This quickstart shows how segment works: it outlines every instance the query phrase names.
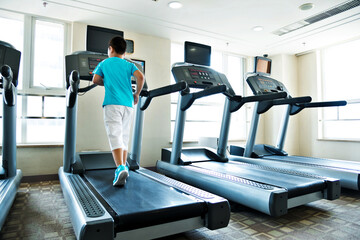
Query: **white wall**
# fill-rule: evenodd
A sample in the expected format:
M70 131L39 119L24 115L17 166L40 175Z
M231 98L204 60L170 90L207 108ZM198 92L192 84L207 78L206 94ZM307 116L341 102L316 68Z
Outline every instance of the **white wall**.
M307 109L298 114L300 118L299 125L299 135L300 151L301 155L326 158L331 158L349 160L360 161L360 142L332 141L318 140L318 109ZM302 95L308 95L312 96L314 102L322 100L318 98L317 79L316 54L313 52L298 57L298 72L299 94Z

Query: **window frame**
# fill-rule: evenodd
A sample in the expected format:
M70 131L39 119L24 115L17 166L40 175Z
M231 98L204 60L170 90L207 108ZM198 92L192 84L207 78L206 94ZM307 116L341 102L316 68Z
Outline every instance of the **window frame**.
M241 63L242 71L243 75L241 75L241 85L242 93L235 93L239 95L244 95L246 91L246 87L245 82L243 77L246 72L247 61L247 57L243 56L243 55L231 53L223 51L216 50L216 52L220 53L222 58L221 64L222 64L220 72L228 76L228 57L236 57L241 59ZM244 125L245 127L244 132L245 130L244 138L234 138L227 140L230 142L239 142L246 141L247 133L248 132L247 115L248 114L246 110L244 110L244 114L245 114L244 118L245 120ZM216 107L221 109L221 115L223 111L225 101L223 103L214 102L206 103L202 101L198 102L195 101L193 105L198 106L202 105L205 106L211 106ZM201 120L192 120L186 119L185 124L193 122L200 123L218 123L218 121L209 119L209 120L205 119ZM172 126L175 122L176 114L175 112L175 116L170 118L171 127L170 144L173 140L173 135L174 129ZM189 139L185 138L185 132L184 134L184 138L183 142L190 143L195 143L199 142L199 141L202 136L198 136L196 139ZM177 109L178 98L172 98L170 103L171 109ZM183 46L183 44L175 42L171 42L171 45L175 44ZM220 119L218 131L220 133L221 121L222 117ZM173 76L171 78L171 83L173 80ZM216 137L220 137L219 133ZM179 96L179 94L176 95ZM224 101L225 97L224 95ZM241 135L236 135L239 136Z
M34 86L34 78L35 36L36 20L59 24L63 25L64 31L63 56L66 56L69 52L71 48L70 30L70 23L65 21L57 20L51 18L28 15L9 11L1 11L0 12L0 17L5 18L23 21L23 50L21 55L22 75L22 80L19 84L17 91L17 96L23 96L21 99L21 116L17 117L21 124L21 137L17 141L17 146L63 146L64 142L42 141L44 142L27 142L27 126L26 119L42 119L46 120L53 119L63 119L65 124L65 116L49 117L43 116L44 110L44 99L50 97L65 98L66 94L65 83L65 59L63 59L63 70L62 68L63 76L62 87L46 87ZM37 96L42 98L42 116L36 117L27 116L27 96ZM2 98L2 93L0 93L0 94Z
M340 113L342 106L337 107L331 107L336 109L336 118L330 119L325 119L325 114L326 108L318 108L318 140L329 141L333 141L356 142L360 142L360 136L357 138L351 138L343 136L335 137L326 137L325 128L325 124L328 122L339 122L339 124L346 124L347 121L355 121L360 123L360 118L349 119L341 118ZM318 90L317 92L320 100L323 101L329 101L324 98L325 94L325 90L324 86L326 80L324 76L325 67L324 66L324 57L325 53L324 53L327 49L351 42L352 41L360 41L360 38L354 39L348 41L342 42L338 44L329 46L325 48L320 49L316 51L317 71L317 82ZM360 104L360 98L352 99L337 99L339 100L343 100L347 101L347 106L354 104Z

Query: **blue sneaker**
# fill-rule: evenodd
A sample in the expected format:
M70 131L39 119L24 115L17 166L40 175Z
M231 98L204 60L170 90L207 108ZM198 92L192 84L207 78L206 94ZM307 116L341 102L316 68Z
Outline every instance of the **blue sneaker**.
M127 166L125 166L125 169L128 173L129 176L129 167Z
M125 166L121 165L115 170L115 176L113 182L113 186L121 186L125 185L126 181L126 179L128 176L128 172L125 168Z

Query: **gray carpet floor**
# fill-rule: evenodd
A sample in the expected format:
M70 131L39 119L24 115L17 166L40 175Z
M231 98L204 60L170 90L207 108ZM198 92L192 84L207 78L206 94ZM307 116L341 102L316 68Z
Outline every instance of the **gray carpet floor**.
M299 207L290 210L287 215L276 218L271 217L247 208L239 206L234 206L229 225L225 228L214 231L203 228L163 238L160 240L168 240L172 239L176 240L223 239L296 239L307 240L312 239L337 240L360 239L360 192L347 190L343 190L341 198L334 201L321 200ZM22 183L18 192L14 203L0 234L0 239L71 239L75 239L67 208L62 193L59 181L47 181L45 182Z

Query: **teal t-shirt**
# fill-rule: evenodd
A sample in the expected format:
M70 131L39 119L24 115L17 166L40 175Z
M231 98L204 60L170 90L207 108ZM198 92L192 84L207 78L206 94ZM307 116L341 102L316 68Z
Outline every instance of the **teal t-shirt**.
M138 68L132 63L120 58L116 57L111 57L113 58L108 58L99 63L93 72L93 73L98 75L102 77L104 82L105 91L105 95L103 103L103 106L108 105L121 105L131 107L133 107L133 95L131 83L131 77Z

